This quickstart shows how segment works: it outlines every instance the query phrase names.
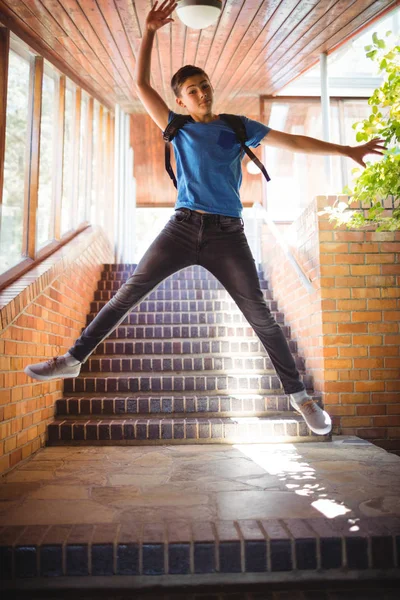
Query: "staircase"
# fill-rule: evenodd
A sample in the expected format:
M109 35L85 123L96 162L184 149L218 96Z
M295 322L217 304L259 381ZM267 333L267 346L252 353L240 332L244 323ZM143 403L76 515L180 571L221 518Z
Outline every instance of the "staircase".
M79 378L65 380L64 397L56 403L57 417L48 427L48 445L99 445L244 443L330 441L331 435L319 436L311 432L300 415L292 410L270 360L259 339L225 289L208 271L199 266L193 266L176 273L164 281L131 312L117 329L100 345L83 366ZM133 272L137 265L117 264L105 265L87 320L88 324ZM261 287L270 309L283 329L307 390L312 393L312 378L304 373L304 361L297 353L297 343L290 339L290 327L284 324L284 315L280 312L261 270L259 272ZM321 398L313 397L322 407Z
M380 472L379 487L394 503L395 466L382 456L383 452L360 438L334 439L331 445L273 446L274 442L330 442L330 436L315 436L290 406L264 348L224 289L208 272L196 266L178 272L156 288L94 352L77 379L65 380L65 396L57 402L57 419L48 428L49 446L80 446L76 448L47 448L8 483L12 498L23 495L17 510L0 523L0 562L6 591L24 591L30 599L34 590L61 598L64 590L93 590L103 598L118 589L148 599L153 591L175 599L175 589L185 597L203 592L210 598L234 584L233 600L241 590L266 600L275 584L288 584L296 591L304 582L326 586L335 581L395 580L398 588L400 557L400 520L394 513L374 517L380 506L374 477ZM135 265L106 265L92 304L88 323L126 279ZM272 312L283 327L306 387L311 392L311 378L306 375L295 344L260 270L261 286ZM353 482L357 463L368 477ZM160 447L120 449L118 445L160 445ZM80 448L84 445L115 446L111 448ZM250 442L262 442L261 447L245 445ZM233 448L214 444L239 444ZM192 444L181 449L173 444Z

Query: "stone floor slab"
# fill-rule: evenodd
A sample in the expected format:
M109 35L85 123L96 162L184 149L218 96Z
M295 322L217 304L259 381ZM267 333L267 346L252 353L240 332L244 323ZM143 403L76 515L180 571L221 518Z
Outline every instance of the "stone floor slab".
M198 520L198 508L202 506L202 514L223 519L252 519L296 517L333 517L340 515L373 517L378 516L400 515L400 458L353 436L335 436L331 444L266 444L223 446L211 445L139 447L135 446L83 448L69 447L47 447L38 452L33 458L3 477L0 483L1 524L64 524L74 522L96 522L126 519L129 513L160 521L174 517L184 508L185 518Z

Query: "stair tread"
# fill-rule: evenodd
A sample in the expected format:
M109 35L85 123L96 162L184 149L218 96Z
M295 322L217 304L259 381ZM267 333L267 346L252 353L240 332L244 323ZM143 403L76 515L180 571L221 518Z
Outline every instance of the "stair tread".
M108 398L106 399L115 398L123 399L126 398L143 398L144 391L138 391L104 392L80 391L74 392L68 391L68 397L75 398ZM153 391L151 390L152 398L171 397L167 395L175 392L173 390L167 390ZM264 397L269 397L282 395L282 388L272 388L261 395ZM212 394L213 390L208 390L208 397L213 398L220 397L221 390L214 390L216 394ZM193 393L195 390L188 390L188 393ZM178 393L182 392L182 390L174 390ZM105 395L109 392L110 396ZM97 393L102 395L96 396ZM239 395L243 395L241 391ZM65 400L65 397L61 398Z
M258 369L257 373L251 373L247 370L242 372L238 369L234 369L235 372L231 373L224 370L209 370L193 371L183 369L179 371L168 371L164 370L156 371L141 371L135 372L125 371L111 372L113 371L101 372L90 372L84 371L76 378L83 378L90 377L103 378L106 376L115 378L116 377L126 378L129 377L158 377L181 376L194 377L209 376L225 376L230 377L234 376L241 377L260 377L265 375L270 376L276 376L276 371L273 369Z
M279 411L281 414L277 417L276 410L274 415L252 416L231 416L219 417L195 414L197 416L182 416L176 417L170 413L167 415L162 414L149 416L145 415L125 416L124 414L114 415L66 415L55 418L51 425L58 425L62 423L80 421L86 418L91 421L140 421L144 420L149 421L200 421L205 422L238 421L239 423L254 423L264 421L298 422L303 421L303 417L294 411Z
M232 354L225 354L213 352L204 352L198 353L199 356L193 354L193 352L183 353L168 353L138 354L127 355L127 354L94 354L89 357L88 361L94 358L97 360L102 359L130 359L134 358L141 359L179 359L184 357L187 358L192 357L193 359L205 357L212 358L214 357L223 360L223 359L232 358ZM253 359L268 359L267 355L261 355L257 352L252 353L242 351L242 355L235 355L234 359L243 360L250 358ZM291 352L292 356L299 356L298 352Z
M156 310L152 311L137 310L133 309L128 314L126 318L131 314L159 315L162 314L188 314L205 315L211 312L207 310L189 310L183 311L174 309L168 310L164 310L161 312ZM213 309L213 314L228 314L233 316L237 315L238 316L245 317L239 312L230 311L223 309L217 310ZM283 314L283 311L270 309L271 314ZM98 313L94 311L90 311L89 315L97 315ZM201 324L207 324L206 322Z
M176 338L180 342L188 341L191 342L195 341L198 342L214 342L227 341L240 343L252 341L257 341L258 339L255 333L253 335L244 337L232 336L220 336L211 338L209 337L186 337L188 336ZM155 342L160 342L171 341L175 339L174 337L166 338L162 337L142 338L133 337L133 338L126 337L122 338L114 337L111 335L101 343L106 343L107 341L128 342L135 342L138 340L145 340L150 343ZM147 325L141 325L137 327L150 327ZM157 325L157 327L162 327L162 325ZM287 339L291 339L287 334ZM132 324L130 327L134 327ZM153 325L149 326L153 328Z
M154 398L159 398L161 394L163 396L161 397L178 399L181 398L206 398L210 397L227 399L234 398L244 399L259 398L260 394L252 392L243 392L231 394L225 394L221 393L213 395L208 392L197 393L191 392L192 393L159 392L153 392L150 394L131 393L130 397L141 399L145 398L149 399ZM81 392L76 392L63 396L63 400L82 398L87 399L91 398L102 399L119 399L123 396L114 392L97 392L85 392L84 394ZM278 393L268 393L262 394L263 399L268 397L276 399L282 398L286 398L287 394L281 391ZM309 395L314 399L320 398L319 394L310 392Z

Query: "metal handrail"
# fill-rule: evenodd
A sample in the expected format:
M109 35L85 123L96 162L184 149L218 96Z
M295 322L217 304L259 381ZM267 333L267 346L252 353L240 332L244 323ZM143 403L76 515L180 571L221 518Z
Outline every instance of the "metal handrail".
M307 289L308 293L313 293L315 289L310 279L303 270L297 261L286 241L284 237L281 233L264 208L257 202L253 204L253 209L256 213L256 217L261 219L268 225L271 232L284 253L286 257L296 272L303 286Z

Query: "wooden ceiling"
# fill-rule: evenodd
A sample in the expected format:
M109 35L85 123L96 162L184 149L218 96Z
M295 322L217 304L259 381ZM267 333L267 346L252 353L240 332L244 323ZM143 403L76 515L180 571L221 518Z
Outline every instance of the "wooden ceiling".
M217 24L202 30L187 29L174 12L175 21L158 31L152 62L152 84L171 107L178 111L170 86L171 77L183 64L195 64L203 68L209 75L215 90L215 112L234 112L242 114L258 114L260 94L274 94L302 72L315 64L321 52L330 51L383 12L399 5L399 0L222 0L223 9ZM134 90L133 75L146 16L153 3L148 0L0 0L0 21L110 108L117 102L126 111L133 114L144 112Z

